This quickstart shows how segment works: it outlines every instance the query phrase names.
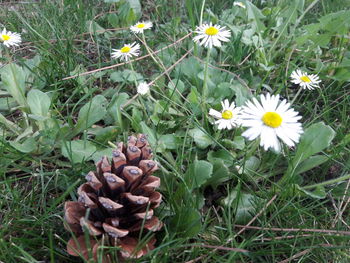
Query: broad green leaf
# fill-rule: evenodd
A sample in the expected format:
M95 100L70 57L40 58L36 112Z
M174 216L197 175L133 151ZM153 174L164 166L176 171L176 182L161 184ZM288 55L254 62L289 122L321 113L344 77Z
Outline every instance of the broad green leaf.
M169 81L168 85L169 93L172 94L175 88L181 93L183 93L185 91L186 87L182 80L178 79L172 79L172 81Z
M152 130L149 126L148 127L146 123L142 121L140 124L142 129L142 133L148 136L148 143L149 141L150 145L155 146L157 144L157 140L156 135L153 129Z
M84 130L89 128L95 123L103 119L107 111L106 112L106 107L107 101L105 97L101 95L96 95L91 101L87 103L80 109L78 117L78 121L74 129L73 134L77 134Z
M244 105L246 101L252 97L252 96L251 92L248 87L243 86L240 82L236 81L233 81L231 87L234 92L236 96L235 103L236 101L236 106L240 106Z
M120 0L102 0L106 3L116 3L120 2Z
M317 156L312 156L298 165L294 173L294 174L298 174L303 173L316 167L327 161L329 158L325 156L321 155L315 155Z
M17 142L13 141L9 141L10 145L16 149L17 150L24 153L29 153L34 151L37 149L38 145L34 138L33 137L29 137L22 143Z
M189 131L189 135L193 138L196 144L199 148L204 149L206 148L213 143L213 140L205 133L200 129L199 128L195 128Z
M91 20L87 21L86 22L87 31L92 34L103 34L105 31L105 29L96 22Z
M246 1L246 6L248 18L251 22L254 29L258 32L264 31L266 28L261 19L265 18L265 17L259 9L252 3L248 1Z
M212 164L213 163L218 160L222 160L225 164L225 165L229 166L233 165L233 162L234 158L231 153L226 150L222 149L216 151L212 151L208 152L207 156L208 162L209 160Z
M192 189L198 188L202 186L212 175L213 169L213 165L210 163L206 161L202 160L195 160L189 167L187 172L185 176L185 179L189 187Z
M141 14L141 5L140 0L126 0L129 4L131 9L133 10L135 15L138 16L142 15Z
M199 72L203 70L203 68L199 61L193 57L189 57L191 58L185 59L177 66L176 65L176 70L179 75L180 71L183 75L184 74L191 80L195 83L195 81Z
M116 71L112 73L111 72L110 79L114 82L133 82L137 81L139 82L143 80L143 76L141 74L131 70L127 69L126 69L122 71Z
M119 16L118 18L117 14L113 13L112 14L108 14L107 16L109 24L110 24L114 27L119 27Z
M35 120L39 122L42 122L49 119L49 117L45 117L40 115L28 114L28 117Z
M93 152L92 159L93 159L95 163L99 161L103 156L111 157L112 155L113 148L112 150L112 148L108 148L103 150L97 151L94 153Z
M109 140L110 141L114 141L115 138L119 131L116 127L117 126L113 126L101 127L97 126L97 127L90 129L89 128L89 133L95 135L94 142L98 142L100 144L107 144Z
M296 189L297 189L304 194L310 197L318 199L324 199L326 197L326 193L324 188L325 187L321 186L316 187L314 191L310 191L303 189L304 188L298 185L295 185Z
M254 171L255 171L259 168L261 161L257 157L253 156L251 156L245 161L244 166L241 166L239 170L239 173L243 173L248 175L253 176L255 175Z
M32 114L40 116L45 117L49 116L49 109L51 104L51 100L49 96L45 93L41 91L36 89L33 89L28 92L27 97L27 101Z
M96 148L91 142L82 140L73 140L75 141L70 141L62 144L61 151L62 151L62 155L69 159L71 162L76 163L80 163L84 161L87 161L92 159L94 153L96 152Z
M225 206L230 206L235 210L233 210L235 214L235 223L240 224L245 224L255 215L257 211L257 207L261 207L261 205L262 199L254 195L235 190L234 189L223 201L223 202Z
M8 92L17 102L21 107L26 108L27 104L25 96L25 86L26 76L25 72L22 67L12 63L7 65L1 69L1 77L2 83L5 88Z
M323 122L319 122L310 126L310 127L305 130L297 149L295 156L293 160L293 166L299 165L302 162L311 156L323 150L329 146L335 135L335 131L329 126L324 124Z
M235 136L233 141L232 141L234 148L239 150L243 150L245 146L245 141L243 136Z
M205 185L210 185L214 188L215 188L219 185L231 179L230 173L228 168L224 161L219 159L217 159L210 163L214 164L213 165L213 173L211 177L206 181Z
M227 98L232 97L233 91L231 87L231 83L226 82L222 82L214 88L210 90L211 92L211 94L214 98L223 100L223 99Z
M167 134L165 135L161 135L159 139L160 143L164 145L166 149L177 149L177 141L175 136L173 135L175 134Z

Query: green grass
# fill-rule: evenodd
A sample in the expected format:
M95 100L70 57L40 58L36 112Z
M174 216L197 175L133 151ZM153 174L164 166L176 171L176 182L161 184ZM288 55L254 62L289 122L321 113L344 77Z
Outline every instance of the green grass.
M63 228L63 205L65 201L76 200L76 189L83 182L85 174L94 168L94 163L110 146L108 142L124 141L128 135L142 132L148 134L155 153L155 158L162 168L156 173L162 180L161 190L163 202L157 213L164 223L163 229L157 234L157 247L146 256L133 262L284 262L295 258L295 262L350 262L349 179L336 180L350 173L350 155L349 36L350 20L344 10L349 13L350 1L316 1L251 1L254 5L251 12L233 6L230 0L205 1L203 20L225 25L233 32L231 39L220 49L212 49L207 75L208 95L203 102L202 92L207 51L194 44L190 37L158 53L155 61L150 57L132 63L137 75L127 65L65 80L64 78L119 63L110 58L111 49L138 40L127 30L121 30L137 21L139 17L154 22L154 29L146 34L147 45L153 50L158 50L175 42L196 27L200 22L202 1L168 1L164 0L142 1L142 14L131 12L127 0L115 5L102 1L64 0L15 3L0 2L0 26L22 34L23 44L14 51L2 49L0 61L3 65L14 62L27 72L26 90L39 89L51 98L49 121L43 123L27 117L0 83L0 113L21 128L18 135L0 122L0 262L82 262L82 260L68 255L65 249L71 234ZM279 180L290 172L297 149L284 149L282 154L264 151L256 141L252 142L242 139L243 128L219 132L212 123L207 113L210 108L220 109L220 101L226 98L240 105L249 98L268 92L278 94L292 102L294 109L300 113L304 130L321 121L335 131L335 138L316 154L325 160L320 164L298 175L291 176L284 185ZM290 73L297 67L318 75L322 81L321 88L312 91L304 90L295 98L298 89L289 82ZM121 111L120 107L136 94L135 79L149 82L157 78L151 89L151 96L137 97ZM191 167L199 163L213 166L213 173L199 185L192 178ZM84 162L73 160L76 140L81 140L84 152ZM21 143L31 137L36 143L33 149L27 151L13 145L16 139ZM178 61L190 48L194 48L168 75L163 72ZM314 132L316 144L324 144L323 137ZM307 186L321 184L326 181L323 189L316 189ZM79 121L83 106L86 110L86 119ZM142 56L148 52L142 46ZM333 12L334 18L326 19ZM337 217L343 208L342 217Z

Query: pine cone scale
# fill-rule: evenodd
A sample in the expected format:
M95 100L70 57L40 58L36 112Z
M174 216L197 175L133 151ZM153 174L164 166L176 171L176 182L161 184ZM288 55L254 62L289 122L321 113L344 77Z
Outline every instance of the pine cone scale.
M78 202L65 202L65 214L66 228L78 235L75 240L79 243L84 242L84 231L88 232L94 242L90 247L97 252L97 247L101 245L102 239L106 244L121 246L120 257L139 257L145 254L154 247L155 239L152 239L140 246L138 236L161 230L162 224L154 214L154 209L160 205L162 195L154 190L160 186L160 178L151 175L158 169L157 163L152 160L152 151L144 135L129 136L128 144L118 143L110 162L106 156L96 163L96 172L91 171L86 176L86 182L78 188ZM78 247L76 241L68 241L67 250L69 254L76 255L71 248L79 250L85 258L87 249L85 244Z

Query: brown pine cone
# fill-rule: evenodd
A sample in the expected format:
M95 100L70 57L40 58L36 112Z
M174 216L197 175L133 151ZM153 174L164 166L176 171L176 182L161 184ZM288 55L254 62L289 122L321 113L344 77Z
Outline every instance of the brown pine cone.
M120 247L119 258L139 258L154 248L155 238L153 237L140 246L139 241L140 233L143 237L148 233L157 231L162 227L162 223L154 214L153 209L159 206L162 198L161 194L154 189L160 186L160 178L151 175L157 168L157 164L152 159L152 152L145 135L140 134L136 137L130 135L127 145L119 142L110 162L106 156L96 164L96 172L89 172L86 176L87 183L82 184L78 190L78 202L69 201L65 203L65 228L74 233L75 237L71 238L67 245L67 251L70 255L77 256L81 255L88 260L91 254L96 261L97 250L100 245ZM90 244L86 244L85 231L87 231L90 239ZM104 256L104 262L108 262L110 256L107 252Z

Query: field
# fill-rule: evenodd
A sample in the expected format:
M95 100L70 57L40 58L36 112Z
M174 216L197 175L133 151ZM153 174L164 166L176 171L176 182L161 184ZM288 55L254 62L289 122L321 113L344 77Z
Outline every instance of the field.
M243 262L328 262L341 263L350 261L350 0L153 0L28 0L24 1L0 1L0 263L35 262L160 262L206 263ZM141 151L141 160L152 156L159 169L152 175L161 179L143 176L137 184L124 174L120 176L126 183L119 197L111 197L111 192L102 190L108 182L100 160L115 160L123 150L128 162L146 175L141 164L130 157ZM109 218L94 223L95 202L107 215L124 213L120 224L128 225L135 220L135 210L143 213L139 233L127 228L128 235L139 241L126 257L120 242L132 247L131 241L120 236L116 238L100 224L113 221ZM135 191L141 191L144 178L152 178L152 185L145 188L147 199L152 200L155 189L162 195L162 203L150 201L141 210L139 201L123 203L123 210L108 210L101 200L106 197L122 203L128 185ZM71 219L79 230L78 252L67 248L67 242L77 242L76 231L68 226ZM79 188L87 179L91 187L85 191L94 204L88 206L81 193L86 188ZM96 186L95 175L105 185L97 191L98 197L89 189ZM151 217L161 221L156 228L147 228ZM69 201L84 203L81 207L66 208ZM146 146L139 146L146 138L153 152L146 153ZM155 238L154 250L145 248ZM126 149L117 144L129 141Z

